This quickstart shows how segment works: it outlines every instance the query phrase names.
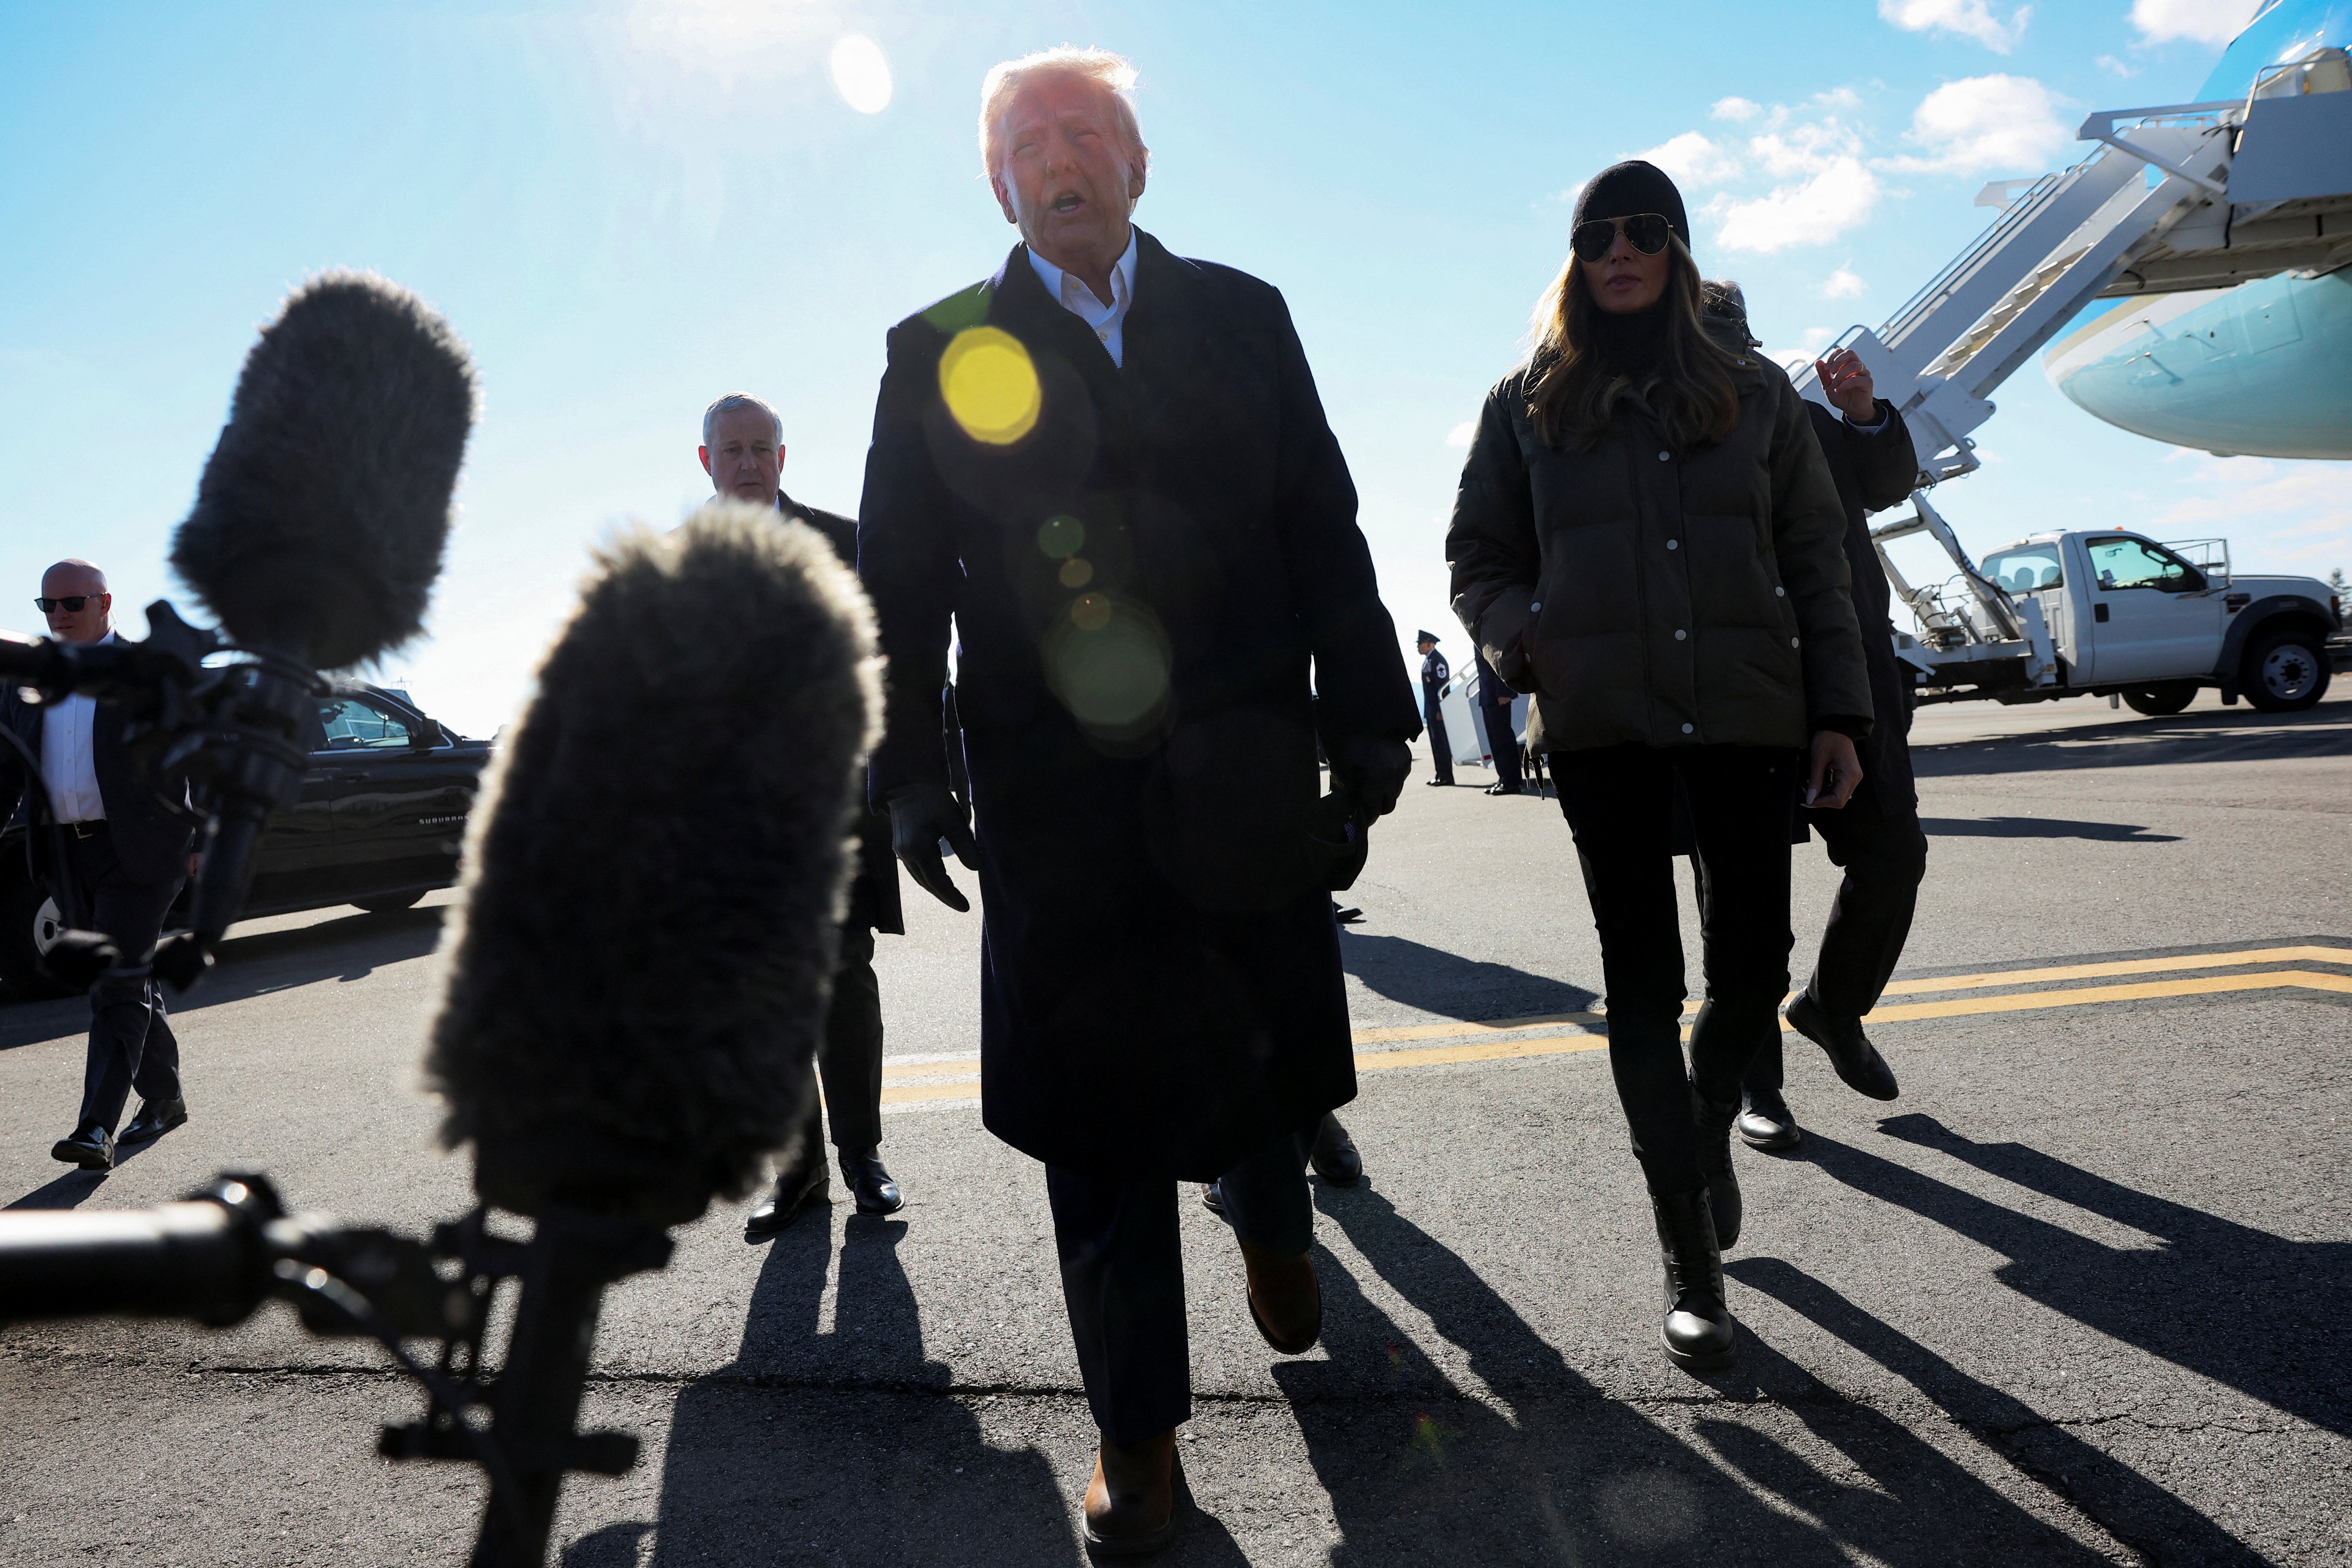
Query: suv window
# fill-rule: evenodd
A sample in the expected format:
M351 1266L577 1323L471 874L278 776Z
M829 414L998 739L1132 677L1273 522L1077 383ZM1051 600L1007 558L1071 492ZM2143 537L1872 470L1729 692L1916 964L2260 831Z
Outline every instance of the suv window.
M2200 592L2206 586L2202 575L2176 555L2151 542L2134 537L2085 540L2095 581L2102 592L2147 587L2164 593Z
M2063 585L2063 571L2057 544L2021 547L1995 553L1984 559L1983 574L1998 585L2014 594Z
M320 715L325 735L324 749L334 751L362 749L404 748L410 744L412 731L405 722L377 708L355 699L346 698L320 703Z

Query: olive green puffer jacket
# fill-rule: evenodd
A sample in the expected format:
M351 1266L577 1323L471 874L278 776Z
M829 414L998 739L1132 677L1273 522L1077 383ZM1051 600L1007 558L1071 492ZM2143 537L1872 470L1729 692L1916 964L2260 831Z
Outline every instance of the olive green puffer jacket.
M1802 747L1818 728L1865 734L1873 710L1843 544L1846 519L1802 404L1785 374L1750 352L1735 373L1741 405L1736 431L1722 444L1681 457L1670 451L1644 410L1625 408L1591 450L1549 449L1534 432L1526 403L1531 371L1524 366L1488 394L1463 474L1446 542L1454 611L1506 685L1534 697L1528 741L1534 749L1556 752L1629 743Z

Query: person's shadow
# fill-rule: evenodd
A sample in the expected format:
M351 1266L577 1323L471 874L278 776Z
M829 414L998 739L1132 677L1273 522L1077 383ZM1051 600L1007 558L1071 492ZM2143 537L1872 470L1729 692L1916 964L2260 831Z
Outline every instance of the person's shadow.
M669 1429L651 1561L676 1568L815 1560L855 1564L1026 1564L1079 1560L1070 1509L1043 1453L1033 1447L1007 1452L984 1441L973 1409L948 1396L949 1369L923 1356L920 1310L897 1255L908 1226L899 1219L851 1215L843 1233L832 1328L819 1322L834 1237L830 1214L806 1215L768 1243L735 1363L695 1382L678 1395ZM577 1542L563 1558L567 1568L634 1562L644 1524L612 1525Z
M1441 1531L1453 1561L1685 1563L1696 1560L1845 1563L1855 1548L1881 1561L1905 1564L1951 1562L1956 1540L1997 1560L2094 1563L2103 1560L2045 1525L1886 1415L1842 1399L1743 1327L1740 1365L1702 1380L1732 1403L1807 1408L1806 1426L1870 1481L1861 1486L1831 1475L1754 1423L1701 1418L1695 1428L1715 1460L1630 1403L1585 1380L1464 1261L1368 1186L1341 1190L1318 1185L1318 1205L1381 1277L1464 1354L1488 1397L1466 1397L1328 1254L1319 1258L1329 1363L1289 1362L1276 1367L1345 1537L1334 1563L1418 1562Z
M1419 1010L1459 1019L1487 1019L1589 1010L1600 994L1500 963L1467 958L1403 938L1350 931L1341 942L1342 966L1373 994Z

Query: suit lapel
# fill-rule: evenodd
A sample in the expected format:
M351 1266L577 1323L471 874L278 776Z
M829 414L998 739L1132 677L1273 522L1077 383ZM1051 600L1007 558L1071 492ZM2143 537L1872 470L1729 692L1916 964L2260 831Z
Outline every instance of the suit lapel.
M1157 421L1185 381L1201 344L1203 315L1201 270L1192 262L1174 257L1154 237L1138 229L1138 262L1133 303L1126 318L1123 331L1124 379L1136 395L1138 420L1147 429Z

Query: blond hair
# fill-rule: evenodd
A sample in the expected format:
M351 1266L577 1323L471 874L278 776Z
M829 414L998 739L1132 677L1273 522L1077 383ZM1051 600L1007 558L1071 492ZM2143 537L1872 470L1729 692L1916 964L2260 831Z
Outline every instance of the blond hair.
M983 79L979 136L984 172L992 177L1000 172L1003 161L1002 121L1021 94L1036 81L1059 76L1090 82L1100 89L1109 101L1117 132L1133 153L1148 161L1149 150L1142 140L1131 97L1139 73L1125 58L1106 50L1064 45L1001 63L991 68Z

